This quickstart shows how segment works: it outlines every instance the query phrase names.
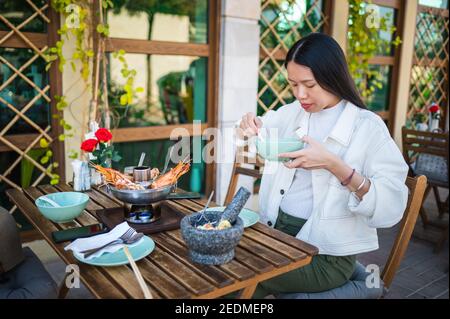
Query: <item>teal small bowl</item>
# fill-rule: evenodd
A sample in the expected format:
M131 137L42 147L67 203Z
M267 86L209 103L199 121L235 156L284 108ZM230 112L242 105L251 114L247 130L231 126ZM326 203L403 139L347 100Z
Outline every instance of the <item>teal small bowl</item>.
M280 138L278 139L263 139L265 140L257 139L256 142L256 147L259 155L265 159L271 161L286 161L291 160L288 158L278 157L278 154L283 153L297 151L303 149L305 143L297 138Z
M83 193L75 192L59 192L41 196L35 200L35 204L41 213L48 219L56 223L63 223L72 221L81 214L87 205L89 200L89 196ZM46 197L54 201L62 207L54 207L50 204L40 199L42 197Z

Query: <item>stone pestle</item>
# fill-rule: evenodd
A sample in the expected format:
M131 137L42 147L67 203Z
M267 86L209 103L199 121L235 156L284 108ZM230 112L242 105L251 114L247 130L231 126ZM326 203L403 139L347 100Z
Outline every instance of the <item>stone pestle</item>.
M248 200L251 194L250 191L243 187L240 187L240 188L232 200L226 207L221 216L221 221L227 220L228 221L232 224L234 223L237 217Z

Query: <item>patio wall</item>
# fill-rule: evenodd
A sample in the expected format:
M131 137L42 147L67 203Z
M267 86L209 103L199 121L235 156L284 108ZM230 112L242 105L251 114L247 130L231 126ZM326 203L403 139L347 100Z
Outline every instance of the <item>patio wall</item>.
M260 0L248 0L244 2L239 0L224 0L222 8L222 28L221 33L219 95L218 110L218 126L224 135L224 143L219 156L224 162L217 165L216 178L216 200L223 204L231 175L235 152L232 145L232 138L231 129L240 118L247 112L256 112L256 100L258 85L259 32L260 6ZM242 177L238 186L245 186L251 190L253 179L249 177Z

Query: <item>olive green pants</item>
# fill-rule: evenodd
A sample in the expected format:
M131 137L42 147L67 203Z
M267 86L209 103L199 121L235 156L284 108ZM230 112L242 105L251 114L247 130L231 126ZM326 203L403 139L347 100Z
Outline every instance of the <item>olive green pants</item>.
M258 285L252 298L263 298L268 295L282 293L293 293L300 292L309 293L326 291L340 286L347 282L351 276L354 270L356 262L356 255L348 256L315 255L312 259L311 263L305 266L262 282ZM296 236L306 222L306 220L288 215L280 210L275 226L275 228L292 236Z

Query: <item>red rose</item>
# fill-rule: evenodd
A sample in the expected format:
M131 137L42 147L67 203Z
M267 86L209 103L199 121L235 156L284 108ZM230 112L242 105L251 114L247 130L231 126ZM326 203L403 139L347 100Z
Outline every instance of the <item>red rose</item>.
M93 152L96 147L98 143L98 140L96 139L88 139L83 142L82 143L80 148L84 151L87 152Z
M95 133L95 135L97 138L99 142L107 142L111 140L112 139L112 135L110 131L104 128L99 128Z
M429 107L429 112L434 113L435 113L439 111L439 106L435 104L433 104L433 105Z

